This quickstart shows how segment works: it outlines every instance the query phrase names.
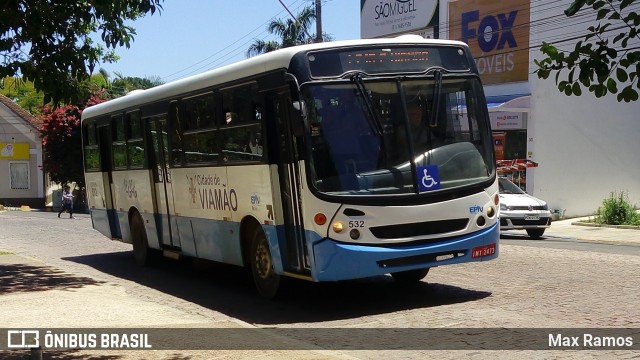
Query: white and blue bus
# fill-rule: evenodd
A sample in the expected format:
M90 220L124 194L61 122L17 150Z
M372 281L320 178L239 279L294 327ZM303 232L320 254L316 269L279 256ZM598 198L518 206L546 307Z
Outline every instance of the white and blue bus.
M259 295L275 297L284 276L315 281L335 281L389 274L399 281L420 281L431 267L492 259L498 256L498 190L492 140L484 91L471 54L464 42L402 37L393 39L345 41L305 45L278 50L211 71L129 95L88 108L81 114L87 195L94 228L110 238L132 244L136 260L143 265L159 254L174 258L193 257L250 268Z

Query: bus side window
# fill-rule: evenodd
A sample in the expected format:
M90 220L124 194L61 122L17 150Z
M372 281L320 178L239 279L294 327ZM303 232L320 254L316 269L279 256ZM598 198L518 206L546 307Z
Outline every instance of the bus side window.
M263 107L262 100L257 88L256 84L252 84L223 90L220 92L222 101L222 114L224 114L224 121L220 124L220 128L222 143L220 144L221 150L222 161L226 163L231 162L261 161L263 157L262 130Z
M97 130L96 121L91 121L83 124L84 144L84 152L85 166L86 172L99 171L101 167L100 160L100 150L97 138Z
M127 165L127 153L125 131L125 126L124 119L123 115L112 116L112 132L113 164L115 169L126 169Z
M180 145L176 144L175 145L184 147L179 150L184 152L184 156L186 164L193 163L217 163L219 160L219 140L219 130L216 129L216 107L214 94L210 92L206 94L188 98L183 100L183 107L184 111L180 115L179 119L183 127L183 140ZM174 154L178 156L182 154Z
M134 111L126 114L127 122L126 120L127 130L126 138L128 157L128 168L138 168L143 166L145 158L144 153L144 147L142 127L142 121L140 115L140 110Z
M183 161L184 149L182 134L183 128L181 121L181 116L183 112L180 108L177 101L173 101L170 103L169 118L169 142L171 151L169 157L173 167L182 166Z

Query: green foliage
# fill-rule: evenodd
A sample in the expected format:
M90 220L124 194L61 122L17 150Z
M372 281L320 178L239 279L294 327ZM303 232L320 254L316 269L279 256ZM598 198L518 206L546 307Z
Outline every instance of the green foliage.
M20 76L27 82L33 82L35 89L44 93L43 103L54 102L78 103L90 96L90 90L86 81L98 62L112 62L118 59L112 49L118 46L130 46L136 31L124 22L134 20L148 13L152 14L162 9L160 0L66 1L34 0L15 0L3 3L0 13L0 78ZM91 36L96 33L101 35L102 44L95 44Z
M25 82L21 79L16 77L5 77L4 79L0 79L0 93L12 99L21 107L35 116L39 114L43 105L44 97L43 93L36 90L32 82Z
M640 215L633 206L629 203L628 196L625 192L621 192L618 194L612 192L609 197L603 200L602 205L598 210L595 217L595 221L598 223L612 225L640 225Z
M38 117L41 123L41 130L44 154L44 167L53 182L64 184L71 183L76 183L80 188L84 188L84 176L82 146L82 141L80 131L80 125L81 111L85 108L105 101L104 91L92 96L87 101L78 105L66 105L57 107L47 106L42 109L42 114Z
M282 48L311 43L315 42L315 35L309 34L309 30L316 18L315 10L311 6L306 6L297 14L295 19L289 19L285 20L279 19L274 20L269 23L267 29L269 33L274 34L280 37L281 42L273 41L266 41L255 39L246 52L246 56L249 57L269 52ZM324 41L332 41L332 36L323 32L323 37Z
M640 16L628 6L637 0L575 0L565 12L566 16L574 16L584 5L589 5L596 14L598 25L588 27L588 32L572 51L561 51L554 44L543 42L540 51L548 57L534 60L537 67L535 71L539 79L547 79L553 72L559 91L568 96L581 96L583 87L598 97L603 97L609 93L616 94L618 102L630 102L639 100L640 80L640 51L634 43L640 38ZM566 80L560 80L560 74L564 72Z
M142 90L151 88L165 83L158 77L147 77L143 78L124 76L122 74L115 72L115 78L111 79L109 74L104 69L100 69L99 74L91 78L93 78L100 83L100 87L106 90L108 98L114 98L121 97L134 90ZM99 79L103 79L100 82Z

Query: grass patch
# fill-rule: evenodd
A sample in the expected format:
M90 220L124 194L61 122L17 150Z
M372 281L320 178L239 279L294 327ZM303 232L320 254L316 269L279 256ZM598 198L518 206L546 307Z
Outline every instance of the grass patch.
M0 255L11 255L15 253L12 252L4 251L0 250Z
M628 195L625 191L618 193L612 192L608 198L604 199L595 216L595 222L600 224L615 225L640 225L640 215L637 211L636 207L629 202Z

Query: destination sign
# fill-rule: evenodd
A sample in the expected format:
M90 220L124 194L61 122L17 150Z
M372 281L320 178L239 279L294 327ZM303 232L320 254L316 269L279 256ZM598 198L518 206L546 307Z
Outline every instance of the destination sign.
M340 49L322 52L315 52L308 54L310 70L313 77L335 77L350 71L359 71L369 74L379 74L399 72L423 72L432 67L441 67L453 71L466 71L470 69L468 58L462 47L451 46L447 47L432 47L406 47L372 48L341 50Z

